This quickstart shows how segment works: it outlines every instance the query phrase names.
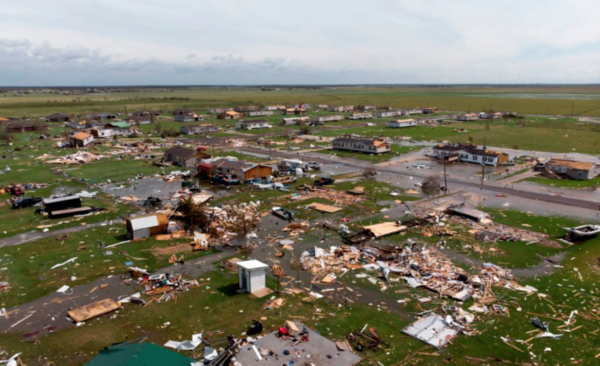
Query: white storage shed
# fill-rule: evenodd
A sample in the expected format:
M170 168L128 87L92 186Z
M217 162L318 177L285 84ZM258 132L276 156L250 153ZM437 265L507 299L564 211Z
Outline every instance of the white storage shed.
M251 293L262 290L266 287L266 271L269 267L268 265L256 260L250 260L246 261L238 262L239 283L240 289L244 290Z

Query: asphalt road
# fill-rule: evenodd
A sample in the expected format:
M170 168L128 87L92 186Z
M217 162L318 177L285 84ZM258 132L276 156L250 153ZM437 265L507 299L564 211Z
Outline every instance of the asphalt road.
M561 196L557 196L541 193L525 191L505 187L483 184L461 180L454 178L447 178L448 184L458 188L462 187L479 189L485 191L510 195L527 199L595 210L600 210L600 203ZM310 155L310 160L321 163L341 165L357 169L363 169L369 167L375 167L378 172L401 177L409 177L425 179L428 175L415 172L406 172L395 170L391 167L380 167L374 166L369 162L363 162L349 161L339 157L334 159L329 158L325 155L317 157ZM298 153L281 151L268 151L253 147L243 147L238 150L252 153L265 154L285 158L299 158Z

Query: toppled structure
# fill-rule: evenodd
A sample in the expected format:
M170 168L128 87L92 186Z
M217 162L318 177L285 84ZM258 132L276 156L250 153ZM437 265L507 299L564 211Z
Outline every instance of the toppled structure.
M53 160L48 160L44 162L54 164L62 164L66 165L75 164L85 164L89 163L106 158L108 156L93 153L85 151L79 151L76 153L72 154L61 157Z

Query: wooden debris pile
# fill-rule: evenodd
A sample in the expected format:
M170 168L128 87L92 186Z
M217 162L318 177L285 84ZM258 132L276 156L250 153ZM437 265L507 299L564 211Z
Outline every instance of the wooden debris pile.
M355 204L367 199L363 196L350 194L346 192L322 187L314 187L306 185L303 185L298 187L300 194L291 196L291 199L297 201L301 201L313 198L322 198L334 202L334 206L346 206Z

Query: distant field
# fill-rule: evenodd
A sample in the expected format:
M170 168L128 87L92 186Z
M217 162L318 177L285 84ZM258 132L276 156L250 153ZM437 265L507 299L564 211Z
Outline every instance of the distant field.
M139 109L154 109L167 111L179 107L203 109L214 106L230 106L242 104L297 103L303 102L313 104L323 103L330 104L375 104L400 108L435 106L444 110L478 111L492 108L496 110L508 110L529 114L567 115L600 116L600 86L561 86L559 87L343 87L332 89L310 89L267 91L237 88L203 89L179 89L171 91L148 91L133 93L120 93L74 96L50 95L40 94L20 96L10 96L6 94L0 94L0 116L42 116L56 112L72 113L76 114L107 110L126 114Z

